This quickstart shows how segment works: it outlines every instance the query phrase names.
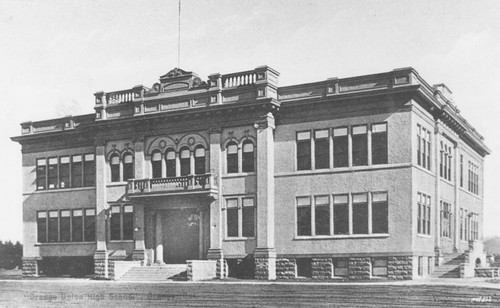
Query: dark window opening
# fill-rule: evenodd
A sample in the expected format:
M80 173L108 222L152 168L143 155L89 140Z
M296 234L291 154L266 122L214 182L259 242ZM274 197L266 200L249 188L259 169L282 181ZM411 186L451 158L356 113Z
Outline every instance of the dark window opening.
M200 146L196 147L194 155L195 157L195 174L204 174L206 173L205 166L206 161L205 163L206 152L204 147Z
M315 235L330 235L330 215L329 196L319 196L315 198Z
M297 170L311 170L311 143L310 132L301 132L297 134Z
M385 234L388 233L388 208L387 193L374 193L372 200L372 233L376 234L381 233Z
M132 154L129 153L125 155L123 159L123 181L127 181L134 178L134 159Z
M116 154L114 155L112 155L110 159L111 173L111 181L114 182L119 182L120 180L120 159L118 155Z
M176 175L176 154L174 150L171 149L166 151L166 156L165 154L166 162L166 169L167 167L166 173L167 177L175 177Z
M152 177L155 178L161 178L162 176L162 155L160 151L156 151L152 153L151 159L152 173Z
M383 124L374 124L372 127L372 164L376 165L377 164L387 164L388 160L388 149L387 128L387 124L385 123Z
M64 156L66 157L60 157L59 160L59 187L62 188L66 188L70 187L70 160L69 156Z
M348 132L347 128L336 128L333 132L333 152L334 166L335 168L340 167L348 167Z
M297 277L305 277L309 278L312 277L312 259L310 258L299 258L297 259L296 260L296 267Z
M352 212L353 226L353 234L368 234L368 211L367 194L360 194L358 195L353 195L353 202L352 206L353 214Z
M329 144L329 134L328 130L319 130L315 132L315 169L322 169L329 168L329 159L330 155Z
M368 149L367 128L364 124L363 126L356 126L352 128L352 152L353 166L360 166L367 165L368 153Z
M253 143L249 141L245 141L243 144L242 164L243 172L254 172L254 145Z
M39 243L43 243L47 242L47 214L44 210L43 212L37 212L37 240Z
M334 197L334 211L333 215L334 221L334 235L345 235L349 233L349 218L348 199L348 195L338 195Z
M238 147L236 143L232 142L228 144L226 149L227 153L226 152L227 160L227 173L238 173Z
M311 206L309 197L297 197L297 236L311 236Z

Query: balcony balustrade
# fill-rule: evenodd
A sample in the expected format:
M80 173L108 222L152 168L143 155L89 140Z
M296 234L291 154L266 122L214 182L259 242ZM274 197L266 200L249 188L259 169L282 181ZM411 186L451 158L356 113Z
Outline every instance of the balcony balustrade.
M128 181L127 190L127 194L131 195L158 193L165 194L194 191L209 191L216 186L215 184L214 177L210 174L203 174L201 175L189 175L177 177L146 179L132 179Z

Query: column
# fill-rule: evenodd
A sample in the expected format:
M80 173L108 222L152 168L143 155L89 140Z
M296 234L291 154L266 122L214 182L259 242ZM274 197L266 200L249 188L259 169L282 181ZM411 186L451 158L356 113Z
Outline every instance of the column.
M441 215L440 206L440 184L441 180L439 171L440 155L440 148L439 144L440 140L440 123L438 119L435 123L434 136L433 141L431 144L431 148L433 145L433 152L430 152L434 155L433 164L434 171L435 177L435 194L431 200L431 207L434 206L435 232L435 252L438 258L440 264L442 259L441 242L441 236L440 219ZM432 149L427 149L430 151Z
M459 222L460 216L459 212L460 210L459 197L460 165L459 156L460 158L458 145L457 142L454 146L454 156L455 160L454 167L454 204L453 221L454 225L453 227L454 233L453 237L454 243L454 251L458 251L460 244L460 220Z
M145 250L145 241L144 218L144 204L134 204L134 250L132 256L132 260L141 260L141 261L146 259Z
M163 255L163 243L162 222L162 216L160 212L157 212L156 215L156 225L155 223L156 229L156 254L155 263L159 265L160 265L164 264Z
M274 127L275 129L273 113L269 112L260 119L255 125L257 132L257 246L254 255L256 266L255 275L257 279L261 279L272 280L276 279L276 252L274 246L274 192Z
M105 141L98 141L96 144L96 250L94 254L95 277L103 279L108 278L108 255L106 243L106 211L108 207L106 193L106 185L107 181L106 176L106 172L107 168L106 164Z
M214 200L210 204L210 246L208 250L207 257L208 259L217 261L217 278L225 278L225 270L222 247L223 228L222 224L221 199L221 179L222 169L221 134L222 132L220 128L213 128L209 130L209 140L210 144L209 147L210 171L215 183L219 183L217 195L213 196Z
M178 152L176 152L175 155L176 172L176 177L180 177L181 176L180 157L180 153Z
M166 154L164 153L162 153L161 158L161 176L162 178L166 178L167 171L166 168Z

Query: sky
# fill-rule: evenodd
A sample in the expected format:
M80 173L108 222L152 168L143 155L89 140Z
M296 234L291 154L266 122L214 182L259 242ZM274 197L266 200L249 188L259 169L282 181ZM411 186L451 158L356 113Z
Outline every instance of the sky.
M496 118L500 113L496 91L500 84L500 1L492 0L475 1L447 0L368 1L220 0L181 0L181 47L180 68L197 73L204 80L212 73L228 73L253 69L261 65L268 65L280 72L280 86L389 71L398 68L412 66L429 84L445 83L453 92L453 98L461 113L483 136L493 153L485 159L484 236L500 235L500 194L495 193L500 182L496 173L500 170L500 135ZM0 240L22 240L21 154L19 145L8 138L20 135L20 122L93 113L94 92L128 89L139 84L149 87L162 75L177 66L178 0L137 1L117 0L96 1L0 0L0 90L5 107L0 114L0 160L6 162L0 184L2 196L0 220Z

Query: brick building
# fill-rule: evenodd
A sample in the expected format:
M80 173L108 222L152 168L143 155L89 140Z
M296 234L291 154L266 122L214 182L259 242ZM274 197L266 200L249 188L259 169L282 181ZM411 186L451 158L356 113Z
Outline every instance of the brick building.
M210 75L205 82L192 72L174 68L150 88L139 85L127 90L95 93L95 113L21 124L22 134L11 139L22 144L24 249L23 275L95 274L99 278L119 278L134 269L169 268L163 264L177 264L178 269L188 269L188 277L210 271L220 278L230 275L255 277L259 279L310 277L314 279L387 277L391 279L410 279L432 273L448 258L466 255L464 263L482 260L483 180L483 159L489 152L481 136L462 116L450 97L451 91L443 84L431 86L412 68L397 69L384 73L278 87L278 71L265 66L250 71Z

